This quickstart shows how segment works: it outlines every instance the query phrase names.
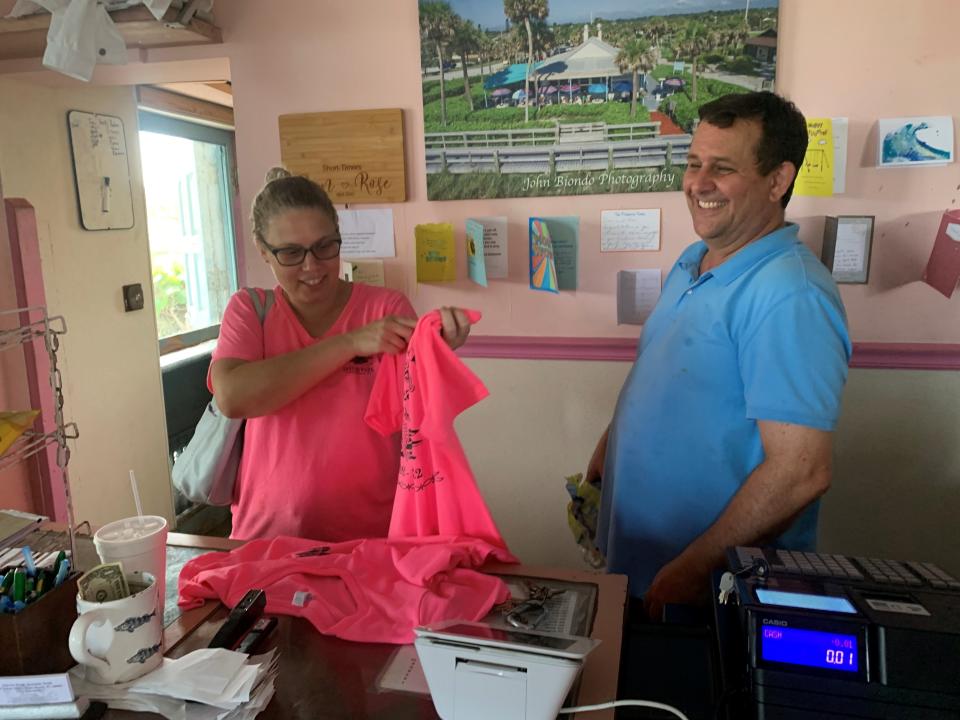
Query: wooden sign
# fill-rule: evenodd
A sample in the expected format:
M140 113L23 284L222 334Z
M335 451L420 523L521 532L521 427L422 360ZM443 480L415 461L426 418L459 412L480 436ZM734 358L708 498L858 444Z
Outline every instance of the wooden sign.
M402 202L406 200L402 113L400 109L369 110L292 114L279 116L279 128L282 164L292 173L306 176L323 186L335 203L377 203Z

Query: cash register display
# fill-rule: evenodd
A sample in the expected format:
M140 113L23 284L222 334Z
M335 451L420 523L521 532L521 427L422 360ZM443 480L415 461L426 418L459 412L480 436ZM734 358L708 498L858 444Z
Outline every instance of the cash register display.
M817 610L850 614L856 614L857 612L851 603L844 597L780 591L761 588L756 588L757 599L764 604L795 608Z
M855 673L859 671L858 647L857 636L853 635L822 631L764 625L761 634L761 658L766 661Z
M516 631L469 624L457 624L442 628L443 632L458 635L546 648L557 650L563 650L569 648L576 643L578 639L526 633Z

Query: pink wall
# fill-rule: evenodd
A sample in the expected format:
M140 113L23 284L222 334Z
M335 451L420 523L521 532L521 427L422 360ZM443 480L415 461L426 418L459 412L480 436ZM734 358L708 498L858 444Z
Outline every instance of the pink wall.
M153 50L142 53L138 73L172 60L228 56L234 89L241 202L246 213L267 169L280 161L277 116L283 113L393 107L404 109L409 202L394 205L398 258L387 263L387 283L407 292L420 312L449 303L479 308L486 314L477 332L484 335L636 337L637 328L615 326L615 272L622 268L661 267L666 271L693 234L681 193L619 195L454 202L426 201L416 2L379 0L288 0L281 5L250 0L233 0L214 7L225 43L217 47ZM876 118L920 114L960 116L960 97L954 91L960 48L953 34L960 21L960 4L953 0L924 0L911 4L870 0L782 0L778 88L810 116L844 116L850 118L847 193L832 199L795 198L787 216L801 224L801 237L818 252L825 214L871 214L877 216L870 284L842 286L854 339L861 342L960 343L960 292L949 301L919 281L943 210L956 206L960 191L960 163L940 168L880 169L875 167ZM465 280L443 285L416 285L413 269L413 226L419 223L451 220L462 238L464 219L472 215L507 215L510 234L510 278L483 290ZM581 216L580 290L558 296L530 292L526 286L526 220L531 214ZM601 209L662 207L662 250L657 253L599 254L599 219ZM270 284L270 274L247 239L248 283ZM466 275L460 252L460 276Z
M266 169L280 159L276 117L282 113L382 107L404 108L409 202L395 206L398 260L389 265L387 282L408 292L419 312L444 303L479 307L486 315L476 332L489 335L635 336L637 328L615 326L614 276L618 268L669 266L693 234L681 193L453 202L426 201L416 2L352 2L301 0L284 4L282 13L272 4L244 1L216 5L217 21L223 28L234 82L242 205L248 208ZM960 115L960 96L953 92L960 55L954 33L960 18L960 4L952 0L923 0L904 13L902 3L867 0L781 0L780 88L808 114L850 117L847 194L831 199L798 198L790 206L790 217L801 223L803 238L818 252L825 214L875 214L877 219L870 285L842 287L855 340L882 342L960 342L960 293L947 300L919 281L943 209L956 206L960 190L960 163L940 168L882 169L875 168L876 118L915 114ZM415 285L412 230L416 223L453 220L460 236L466 216L504 214L510 221L510 281L493 283L487 292L464 280L450 285ZM526 218L532 214L581 216L580 290L556 297L526 289ZM599 254L599 214L602 209L656 207L663 208L662 251L655 254ZM266 283L270 279L260 259L248 252L250 283Z

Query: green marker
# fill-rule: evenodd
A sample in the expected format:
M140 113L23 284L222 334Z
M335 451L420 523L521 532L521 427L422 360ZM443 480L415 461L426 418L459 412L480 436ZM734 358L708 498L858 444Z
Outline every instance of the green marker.
M24 572L20 569L16 569L14 572L13 585L13 599L15 602L24 600L25 593L26 577Z
M53 568L53 575L56 576L57 575L61 565L65 559L66 555L65 551L61 550L56 557Z

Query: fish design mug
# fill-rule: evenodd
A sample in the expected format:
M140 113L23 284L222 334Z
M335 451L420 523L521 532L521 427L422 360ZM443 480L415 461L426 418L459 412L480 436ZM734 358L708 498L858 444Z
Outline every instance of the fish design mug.
M69 638L69 649L74 659L85 667L87 681L108 684L130 681L158 667L163 658L162 635L163 628L159 602L158 586L152 574L139 572L126 575L132 594L124 598L103 602L87 601L77 596L78 617L72 626Z

